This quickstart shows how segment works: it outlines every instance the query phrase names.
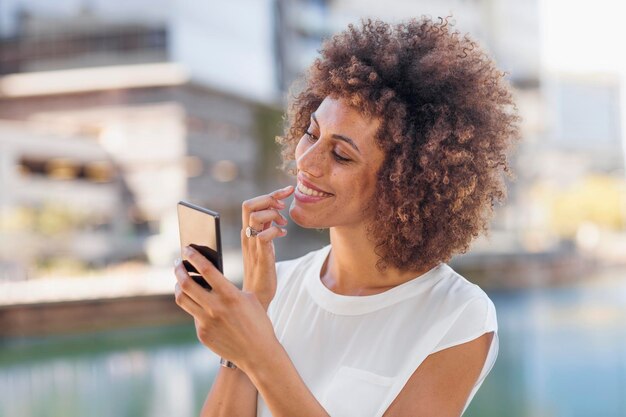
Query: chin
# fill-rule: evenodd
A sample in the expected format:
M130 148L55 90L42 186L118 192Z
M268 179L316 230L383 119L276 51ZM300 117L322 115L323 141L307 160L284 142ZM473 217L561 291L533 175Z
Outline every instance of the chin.
M302 208L295 205L295 203L290 207L289 214L294 223L303 228L310 228L325 229L329 227L328 222L320 219L316 216L312 216L310 213L306 213Z

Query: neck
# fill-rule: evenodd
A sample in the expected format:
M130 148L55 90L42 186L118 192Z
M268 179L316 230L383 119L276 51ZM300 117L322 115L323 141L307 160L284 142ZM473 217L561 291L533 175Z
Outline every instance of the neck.
M355 228L334 227L330 229L331 250L328 258L321 270L321 279L325 286L335 293L346 295L370 295L380 293L410 280L428 271L430 268L419 271L401 270L390 265L384 273L380 273L376 268L378 257L374 251L374 243L367 239L364 227Z

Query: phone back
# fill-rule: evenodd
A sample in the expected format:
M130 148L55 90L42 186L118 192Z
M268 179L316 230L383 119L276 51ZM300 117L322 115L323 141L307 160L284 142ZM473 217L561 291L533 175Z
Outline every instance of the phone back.
M197 206L185 201L180 201L177 206L179 225L181 252L181 259L190 276L199 284L207 289L211 288L207 282L202 278L194 266L185 259L182 250L185 246L190 246L199 251L202 255L213 263L219 271L223 273L219 214L205 208Z

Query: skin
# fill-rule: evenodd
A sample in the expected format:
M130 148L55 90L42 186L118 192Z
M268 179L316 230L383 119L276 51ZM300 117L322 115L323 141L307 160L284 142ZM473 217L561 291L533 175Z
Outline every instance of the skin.
M186 257L214 289L208 293L190 278L179 261L175 269L176 278L175 297L178 305L193 316L199 340L216 354L232 361L239 367L235 370L220 368L202 411L201 416L255 416L257 392L262 396L273 416L328 416L326 412L303 382L285 350L275 336L272 325L265 312L276 291L275 258L273 239L287 234L282 228L288 221L279 211L286 207L282 200L295 192L293 186L243 202L242 208L242 245L244 265L244 284L242 290L237 289L212 264L191 248L184 252ZM373 140L380 121L366 118L342 101L328 97L321 103L307 132L301 139L296 150L298 175L331 195L316 203L302 203L295 198L289 210L290 217L301 227L330 228L332 249L319 278L331 291L346 295L366 295L378 293L417 277L427 271L403 271L389 268L383 276L375 269L376 257L373 246L364 232L373 216L363 209L374 196L376 174L384 156ZM413 415L445 417L459 416L485 361L493 334L487 333L474 340L429 355L418 368L385 413L386 417ZM247 239L243 230L249 225L262 232L255 237ZM335 135L351 139L358 150ZM337 155L350 161L337 160Z

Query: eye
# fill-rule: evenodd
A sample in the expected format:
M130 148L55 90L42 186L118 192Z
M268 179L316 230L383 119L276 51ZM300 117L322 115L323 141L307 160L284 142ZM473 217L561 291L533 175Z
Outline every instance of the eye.
M345 158L339 155L336 151L332 151L333 157L335 160L341 163L346 163L351 161L351 159ZM313 143L319 139L319 138L310 132L309 131L305 131L305 135L309 141L309 142Z
M310 132L308 131L306 131L305 134L310 142L315 142L318 138Z
M344 163L351 161L350 159L346 158L345 158L341 156L337 153L334 150L332 153L334 158L339 162Z

